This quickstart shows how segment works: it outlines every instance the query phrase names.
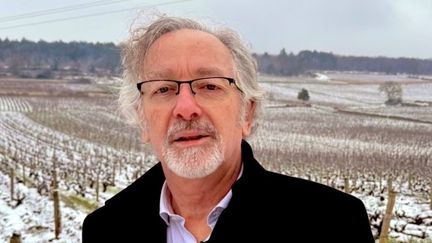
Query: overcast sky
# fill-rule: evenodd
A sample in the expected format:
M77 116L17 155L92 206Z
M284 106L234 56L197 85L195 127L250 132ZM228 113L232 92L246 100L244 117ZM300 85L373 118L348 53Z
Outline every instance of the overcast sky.
M40 40L53 41L57 40L70 41L113 42L117 44L126 38L130 25L140 9L155 9L161 12L177 16L184 16L228 26L238 31L243 39L248 42L254 52L276 54L283 48L295 54L302 50L316 50L345 55L432 58L432 0L259 0L138 0L81 0L69 1L47 0L0 0L0 38Z

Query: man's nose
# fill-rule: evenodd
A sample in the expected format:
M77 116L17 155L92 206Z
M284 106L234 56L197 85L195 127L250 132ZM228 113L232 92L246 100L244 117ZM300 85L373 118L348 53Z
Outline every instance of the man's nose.
M177 96L176 103L176 104L173 111L173 115L177 118L181 118L185 120L191 120L195 118L200 116L202 112L201 108L196 101L194 94L192 92L190 85L185 84L181 84L179 88L179 92Z

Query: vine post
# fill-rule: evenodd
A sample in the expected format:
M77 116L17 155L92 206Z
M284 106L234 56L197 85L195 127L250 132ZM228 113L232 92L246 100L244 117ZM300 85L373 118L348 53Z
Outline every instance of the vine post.
M379 243L388 243L388 235L390 227L390 223L392 216L393 209L395 204L396 194L398 194L394 191L392 189L388 194L388 200L385 214L383 220L381 231L379 238Z
M55 239L59 239L59 236L61 232L61 221L60 202L60 198L58 189L57 170L57 165L58 159L55 154L55 151L52 160L53 164L52 177L52 194L53 198L54 214L54 225Z

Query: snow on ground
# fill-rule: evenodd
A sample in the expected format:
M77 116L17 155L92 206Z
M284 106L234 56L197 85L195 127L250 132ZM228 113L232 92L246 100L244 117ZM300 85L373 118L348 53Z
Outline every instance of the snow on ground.
M261 83L262 87L267 91L271 99L276 100L295 100L299 91L303 88L308 89L310 96L310 101L315 102L335 103L345 105L355 105L353 106L383 104L387 98L385 94L379 91L379 84L388 81L401 82L403 94L403 100L408 102L419 101L423 101L432 102L432 82L426 83L418 83L420 79L413 79L403 75L398 76L370 74L361 76L349 74L321 73L316 73L317 77L315 79L317 82L307 79L299 77L297 79L293 78L285 81L280 81L275 78L269 79ZM353 81L359 79L359 82L346 83L342 81ZM319 81L329 81L327 82L318 82ZM332 81L341 81L340 83Z
M318 102L333 103L342 105L361 106L366 104L371 105L383 104L385 101L385 95L378 92L378 85L372 84L348 84L350 85L342 84L321 84L305 83L301 84L295 83L262 83L263 88L267 91L271 99L276 100L296 100L299 91L303 88L307 89L309 93L311 102Z
M54 238L53 202L48 195L44 196L39 194L35 188L30 188L20 183L16 183L16 195L26 196L20 205L16 206L16 200L10 200L10 177L0 171L0 242L8 242L10 237L14 233L21 234L23 243L44 242L81 242L81 226L84 218L88 212L83 209L70 207L61 202L62 230L59 241ZM67 135L50 129L34 122L20 112L31 111L31 105L27 102L20 99L4 98L0 97L0 110L4 110L0 116L0 128L1 132L0 145L7 145L9 141L14 141L17 147L30 151L43 141L60 141L57 146L72 150L85 146L80 151L91 152L101 150L100 146ZM346 105L370 107L385 102L385 96L379 93L377 84L353 84L317 83L300 82L290 83L275 82L262 84L271 94L276 101L295 100L300 89L305 88L309 90L312 102L326 102ZM393 219L391 223L392 228L404 228L405 232L415 235L427 234L429 238L432 237L432 213L426 200L421 201L418 196L410 195L410 192L402 191L397 197L394 211L398 216ZM313 144L313 148L317 150L337 150L341 147L351 145L358 148L377 149L389 149L385 145L368 142L352 140L348 143L338 138L327 138L313 137L306 134L297 133L287 134L282 131L286 129L283 124L274 124L269 121L260 125L267 129L261 131L269 139L265 140L265 145L286 146L295 146L288 141L296 141L296 147L305 144ZM419 85L403 84L404 98L408 100L431 101L432 84L423 84ZM385 198L375 195L367 195L354 192L353 194L361 199L365 204L370 216L378 211L384 211L387 203ZM128 185L133 179L129 176L136 171L135 164L127 167L116 178L117 187L121 188ZM108 148L107 153L120 157L133 156L132 161L138 161L136 155L122 151L112 151ZM326 73L317 77L318 81L338 80L342 77ZM426 218L429 226L417 225L409 220L420 216ZM389 235L406 242L411 238L406 235L393 231ZM112 193L101 193L100 204L113 195ZM404 150L408 152L421 149L430 151L430 148L412 148L405 144ZM94 192L89 189L85 195L90 198L94 197ZM76 107L81 107L86 104L76 99ZM81 159L77 151L72 151L75 159ZM391 122L393 127L399 122L383 120L382 123ZM373 77L382 81L388 80L388 77ZM27 133L39 134L37 138ZM67 158L63 159L68 163L73 163ZM280 114L286 110L276 110ZM0 162L3 161L0 153ZM403 76L397 79L403 80Z
M58 240L54 240L53 201L47 196L42 196L37 193L36 189L32 188L28 188L22 184L17 184L16 190L18 195L26 195L25 199L21 205L15 207L17 202L10 200L9 188L9 177L0 172L0 225L1 231L0 238L0 242L8 242L10 237L14 233L21 234L23 243L43 242L68 243L81 242L81 228L86 212L70 208L61 203L62 225L62 232ZM397 198L394 212L414 218L419 215L432 218L432 210L429 209L427 203L419 204L418 199L401 194ZM394 217L391 223L391 227L400 228L406 226L405 232L409 232L413 235L421 235L424 231L428 236L432 235L432 227L420 226L413 224L402 218ZM378 211L384 212L387 202L386 200L380 200L380 197L374 196L367 196L353 192L353 195L359 197L364 202L369 214ZM392 231L389 236L404 242L408 242L412 237Z
M404 234L399 233L394 230L390 230L389 236L397 240L404 242L408 242L413 239L419 239L424 235L430 239L432 235L432 226L427 226L427 223L423 223L419 225L415 224L415 219L423 218L431 224L432 222L432 212L427 201L419 202L419 198L412 196L408 196L406 191L404 192L397 193L396 198L395 206L393 210L393 215L390 226L393 229L403 230ZM383 195L382 198L375 196L367 196L357 193L353 193L353 195L361 199L364 203L370 215L377 211L383 214L386 210L388 197Z
M54 240L53 202L48 195L40 195L35 188L30 188L20 183L16 183L15 195L25 197L21 204L16 207L17 201L10 198L10 177L0 171L0 242L8 242L13 233L20 233L23 243L44 242L81 242L81 227L83 219L90 212L78 207L72 208L61 202L62 232L58 240ZM30 157L21 157L26 162L36 153L45 164L51 162L51 157L54 147L61 160L60 166L68 167L82 160L81 154L95 154L103 148L108 157L112 158L119 154L123 158L127 156L134 161L140 161L142 154L117 150L92 143L51 129L35 122L20 112L2 111L0 115L0 148L9 146L12 140L16 147L10 149L18 149L29 152L25 155ZM126 176L142 172L137 170L138 165L124 165L115 182L117 188L123 188L132 182L133 178ZM59 188L61 195L72 195L76 192L72 189L67 190L64 181L59 180ZM112 196L114 191L101 192L99 196L99 205ZM85 199L93 202L95 197L94 189L86 188L85 193ZM8 159L0 154L0 165L8 164ZM64 155L63 150L73 154L73 160ZM109 165L113 161L104 161ZM57 141L52 148L52 141ZM153 161L155 157L147 156Z
M402 86L403 92L403 100L416 101L416 100L432 102L432 81L431 83L417 84L406 84Z
M316 77L314 78L317 80L323 81L327 81L331 79L326 75L321 73L315 73Z
M22 204L15 207L16 201L10 200L10 181L9 177L0 172L0 227L1 231L0 238L0 242L8 242L13 233L17 233L21 235L22 243L31 242L81 242L81 224L86 214L85 212L67 207L60 203L62 220L62 232L58 240L54 240L54 230L53 201L47 196L42 196L37 192L35 188L29 188L20 183L16 185L16 192L20 195L25 195L25 199L22 202Z

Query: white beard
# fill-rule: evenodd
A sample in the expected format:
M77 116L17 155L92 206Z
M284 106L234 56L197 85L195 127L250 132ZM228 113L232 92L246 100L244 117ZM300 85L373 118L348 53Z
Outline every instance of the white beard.
M195 121L179 121L175 123L169 128L162 151L162 156L169 169L179 176L192 179L202 178L211 174L221 165L224 159L222 148L222 141L217 134L215 129L209 122L201 120L201 121L193 120ZM169 145L170 137L179 132L185 130L189 130L191 129L200 130L210 134L210 144L197 147L183 148L179 149Z

